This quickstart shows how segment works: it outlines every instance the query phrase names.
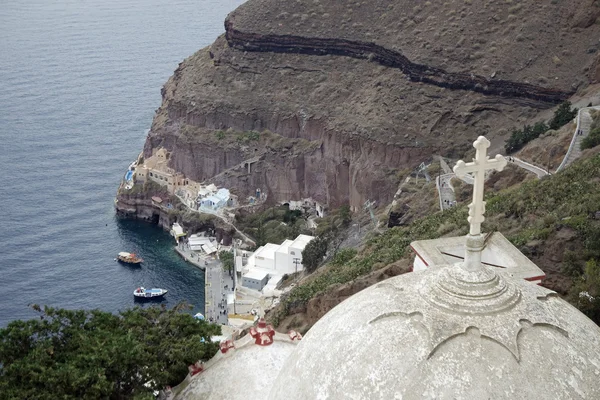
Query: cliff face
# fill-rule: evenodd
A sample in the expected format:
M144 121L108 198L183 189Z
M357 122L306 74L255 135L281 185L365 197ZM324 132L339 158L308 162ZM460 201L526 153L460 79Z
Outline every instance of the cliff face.
M396 171L418 165L433 154L459 155L477 135L485 134L499 142L510 127L520 125L595 78L598 25L594 23L599 11L594 2L581 0L553 5L531 1L493 6L484 1L450 1L439 7L419 5L409 1L359 3L325 1L288 3L271 0L250 0L226 18L226 34L182 63L163 88L163 102L155 117L143 152L148 156L156 147L165 147L172 152L171 165L196 181L211 180L243 197L260 188L272 202L311 197L335 207L347 203L358 209L366 199L389 202L397 188ZM248 138L242 132L259 131L259 138Z

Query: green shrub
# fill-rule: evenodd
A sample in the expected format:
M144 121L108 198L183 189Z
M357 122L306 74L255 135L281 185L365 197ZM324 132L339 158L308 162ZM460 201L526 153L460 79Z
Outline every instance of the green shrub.
M549 121L548 125L544 122L538 122L532 126L528 125L524 126L523 129L513 129L509 138L505 144L505 151L508 153L512 153L521 149L524 145L545 133L550 129L556 130L570 122L576 117L578 110L576 107L571 110L572 104L568 101L563 102L555 112L553 118Z
M39 313L39 317L26 321L17 320L0 329L0 399L152 399L152 390L159 390L168 385L179 384L188 374L188 365L210 359L218 350L218 344L211 341L210 337L221 334L221 326L194 319L186 310L188 306L180 304L171 309L164 307L137 307L114 314L98 310L71 310L32 306Z
M570 122L576 117L578 110L579 109L575 108L571 109L572 104L568 101L561 103L555 112L553 117L549 123L550 129L556 130Z
M505 144L505 150L508 154L516 151L520 149L527 143L537 138L541 135L547 132L549 128L544 122L538 122L532 126L528 125L524 126L522 130L513 129L511 135Z
M326 255L328 244L328 240L323 237L317 237L308 243L302 252L302 262L309 273L315 270L323 260L324 256Z
M583 139L580 146L581 150L583 150L594 147L600 145L600 127L592 130L588 136Z

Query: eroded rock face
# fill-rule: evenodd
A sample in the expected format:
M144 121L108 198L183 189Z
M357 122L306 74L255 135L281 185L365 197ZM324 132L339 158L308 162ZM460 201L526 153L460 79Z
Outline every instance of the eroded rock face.
M414 6L410 1L356 3L328 1L283 3L272 0L250 0L227 17L225 35L181 63L162 90L163 102L155 117L143 152L149 156L154 148L164 147L172 152L171 166L197 181L209 180L229 188L243 198L260 188L272 202L310 197L334 207L347 203L357 210L368 199L387 204L397 189L397 171L414 167L434 154L460 154L481 133L500 142L511 127L523 125L541 110L568 96L579 85L585 84L596 55L587 51L597 46L598 24L577 23L582 18L568 11L570 4L540 5L533 1L491 6L486 2L447 2L441 7ZM260 140L246 140L239 132L260 131ZM588 1L576 0L578 6L594 11L597 7ZM244 162L252 159L250 169Z

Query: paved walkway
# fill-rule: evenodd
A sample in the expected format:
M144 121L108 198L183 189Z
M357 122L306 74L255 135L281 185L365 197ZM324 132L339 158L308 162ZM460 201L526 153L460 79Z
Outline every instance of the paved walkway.
M209 262L215 262L214 258L201 254L197 253L193 251L187 246L180 242L180 244L175 247L175 251L181 255L184 260L196 266L201 269L205 269Z
M223 270L222 263L217 260L207 265L205 275L205 316L207 320L224 325L228 325L227 300L227 294L232 294L234 282L229 273Z
M224 222L230 226L233 227L236 232L242 237L245 242L250 243L254 246L257 244L250 238L240 230L226 217L216 212L212 212L204 210L199 210L189 207L189 206L184 199L177 195L176 195L185 206L191 211L202 214L202 213L207 214L213 215L219 218ZM227 210L222 210L225 212Z
M456 175L448 173L437 177L436 180L436 186L438 190L439 197L440 209L443 210L453 207L456 204L454 188L452 186L450 180Z
M228 324L227 305L227 294L233 293L234 284L233 279L227 272L223 271L222 263L217 259L190 250L189 246L181 242L175 247L176 252L180 254L185 260L202 269L205 270L205 310L204 314L206 319L224 325Z
M439 160L441 167L445 174L441 175L436 178L436 187L438 191L439 201L441 210L444 210L456 205L455 194L454 189L451 184L451 180L455 175L444 159L439 156L434 156ZM517 166L535 174L539 179L549 174L547 171L541 168L514 157L506 157L507 160ZM467 174L461 180L468 184L473 184L473 177Z
M507 156L506 159L511 163L512 163L517 166L535 174L539 178L549 175L548 171L547 171L542 168L526 162L517 158L511 156Z
M592 107L586 107L579 109L578 115L576 119L577 123L575 131L568 150L563 160L557 170L557 172L565 168L581 156L580 144L583 139L588 136L591 130L591 126L593 121L590 111L595 110L600 110L600 106L594 106ZM581 135L577 133L581 131Z

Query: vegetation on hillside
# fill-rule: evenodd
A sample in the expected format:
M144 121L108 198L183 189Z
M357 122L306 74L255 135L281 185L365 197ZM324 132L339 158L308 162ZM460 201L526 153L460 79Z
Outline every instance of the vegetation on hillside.
M527 254L529 246L532 242L542 243L562 229L571 229L586 250L576 254L573 261L576 267L570 273L575 280L570 299L576 306L580 281L598 288L594 277L589 277L584 270L584 263L600 259L600 221L595 219L596 212L600 210L600 155L590 159L577 162L560 173L540 180L529 181L519 186L487 196L485 231L502 231L512 243ZM410 255L409 244L415 240L432 239L447 235L462 235L467 233L467 205L459 206L418 219L408 225L391 228L379 236L372 238L359 253L338 253L330 263L293 290L282 300L280 308L270 318L276 324L289 314L290 310L307 303L314 296L327 290L331 285L345 283ZM581 307L591 318L599 318L587 308ZM592 305L600 309L600 300Z
M508 153L512 153L519 150L529 142L537 138L547 132L549 129L556 130L573 120L577 115L578 109L576 108L571 109L572 105L569 101L564 101L555 112L553 117L547 124L542 121L532 125L525 125L521 130L513 129L510 136L505 143L505 151Z
M598 112L592 113L593 121L588 136L583 139L580 146L581 150L592 148L596 146L600 145L600 116Z
M305 268L308 272L312 272L322 263L325 256L327 252L328 242L327 237L319 236L309 242L306 246L302 252L302 262Z
M135 308L123 311L116 315L98 310L86 311L34 307L40 314L39 318L26 321L13 321L5 328L0 330L0 399L153 399L152 391L180 383L188 373L187 366L201 360L208 360L218 351L218 344L212 343L210 337L221 333L220 326L197 320L183 311L187 306L181 304L170 310L163 307Z
M296 238L301 233L311 234L305 228L307 215L299 210L290 210L288 206L276 206L263 211L252 214L246 213L237 213L235 225L241 230L252 236L256 243L257 248L267 243L281 244L284 240Z

